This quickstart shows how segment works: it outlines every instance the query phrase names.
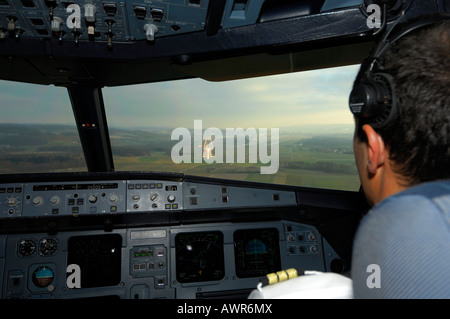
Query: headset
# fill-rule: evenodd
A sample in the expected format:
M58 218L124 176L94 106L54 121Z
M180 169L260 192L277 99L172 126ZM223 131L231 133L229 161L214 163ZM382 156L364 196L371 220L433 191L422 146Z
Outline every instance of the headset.
M356 79L352 90L349 97L349 104L350 110L356 117L369 119L371 126L375 129L379 129L385 127L395 116L397 112L397 104L395 88L395 82L393 76L385 71L379 60L382 55L404 36L418 29L433 25L441 21L450 20L450 15L446 14L435 15L421 18L410 23L406 23L399 30L397 26L404 17L404 11L402 15L394 24L382 37L367 60L363 63Z

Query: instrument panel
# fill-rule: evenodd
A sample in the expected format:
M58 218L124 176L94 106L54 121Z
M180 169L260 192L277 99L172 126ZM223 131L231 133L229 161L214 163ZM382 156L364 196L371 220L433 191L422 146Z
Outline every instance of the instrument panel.
M146 179L132 174L121 180L104 174L93 180L70 178L62 180L57 178L50 178L45 182L32 182L18 181L0 184L0 219L2 223L0 237L0 284L1 298L51 298L60 299L110 297L133 299L152 298L183 299L208 298L245 298L257 285L260 277L272 272L292 267L331 272L334 263L342 259L314 225L283 218L285 209L297 211L297 193L294 189L275 188L258 184L230 183L199 179L162 177ZM118 224L108 228L97 220L131 217L126 225ZM63 227L47 228L35 225L59 224L62 219L68 222Z
M109 233L98 231L61 232L50 236L46 233L0 235L0 256L2 281L1 298L74 298L113 297L131 299L153 298L184 299L226 297L230 298L245 297L266 273L292 267L329 271L331 260L340 258L314 227L297 223L279 221L277 222L211 224L187 226L153 227L115 230ZM79 267L80 281L77 287L72 286L72 265ZM295 240L290 238L295 233Z

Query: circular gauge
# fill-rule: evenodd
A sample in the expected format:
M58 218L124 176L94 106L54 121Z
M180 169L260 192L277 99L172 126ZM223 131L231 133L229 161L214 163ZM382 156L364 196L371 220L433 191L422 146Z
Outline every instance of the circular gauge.
M38 268L33 272L32 279L33 283L38 287L43 288L49 286L52 282L54 278L54 274L52 269L47 266L43 266Z
M39 245L41 255L44 255L48 256L53 255L56 253L57 249L57 243L56 239L52 238L42 238Z
M26 257L32 256L36 251L37 246L35 241L31 239L22 239L18 244L18 252L21 256Z

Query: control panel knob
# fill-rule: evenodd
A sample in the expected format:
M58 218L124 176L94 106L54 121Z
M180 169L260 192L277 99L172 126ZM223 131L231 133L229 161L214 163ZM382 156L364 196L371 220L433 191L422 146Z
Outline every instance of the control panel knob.
M158 196L159 197L157 193L151 193L150 196L150 200L154 202L158 200Z
M168 202L173 203L174 202L176 198L175 197L173 194L169 195L167 198Z
M113 203L117 201L118 199L118 195L116 194L111 194L109 197L110 202L114 202Z
M53 205L58 205L60 203L60 199L59 197L55 195L56 196L52 196L50 199L50 203Z
M94 203L96 203L98 199L96 195L91 194L88 198L88 201L93 204Z
M87 22L95 22L96 6L92 4L87 4L84 6L85 12L85 18Z
M149 41L154 41L155 32L156 34L158 31L158 27L156 25L152 24L146 24L145 26L144 24L144 29L146 32L146 39Z
M8 206L12 207L17 205L18 201L15 197L11 197L7 199L7 202Z
M44 199L40 196L36 196L32 201L33 205L37 206L41 206L44 202Z

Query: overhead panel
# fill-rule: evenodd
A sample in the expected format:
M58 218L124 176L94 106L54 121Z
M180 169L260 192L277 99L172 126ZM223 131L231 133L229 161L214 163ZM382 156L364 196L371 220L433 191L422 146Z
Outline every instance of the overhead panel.
M154 41L155 38L160 37L205 30L210 0L152 0L118 1L88 0L84 1L62 0L1 0L0 5L0 38L10 37L21 38L57 38L61 40L84 41L105 41L109 42L143 40ZM222 14L223 21L219 21L219 25L227 27L247 25L256 22L263 1L239 0L226 0L225 14Z

